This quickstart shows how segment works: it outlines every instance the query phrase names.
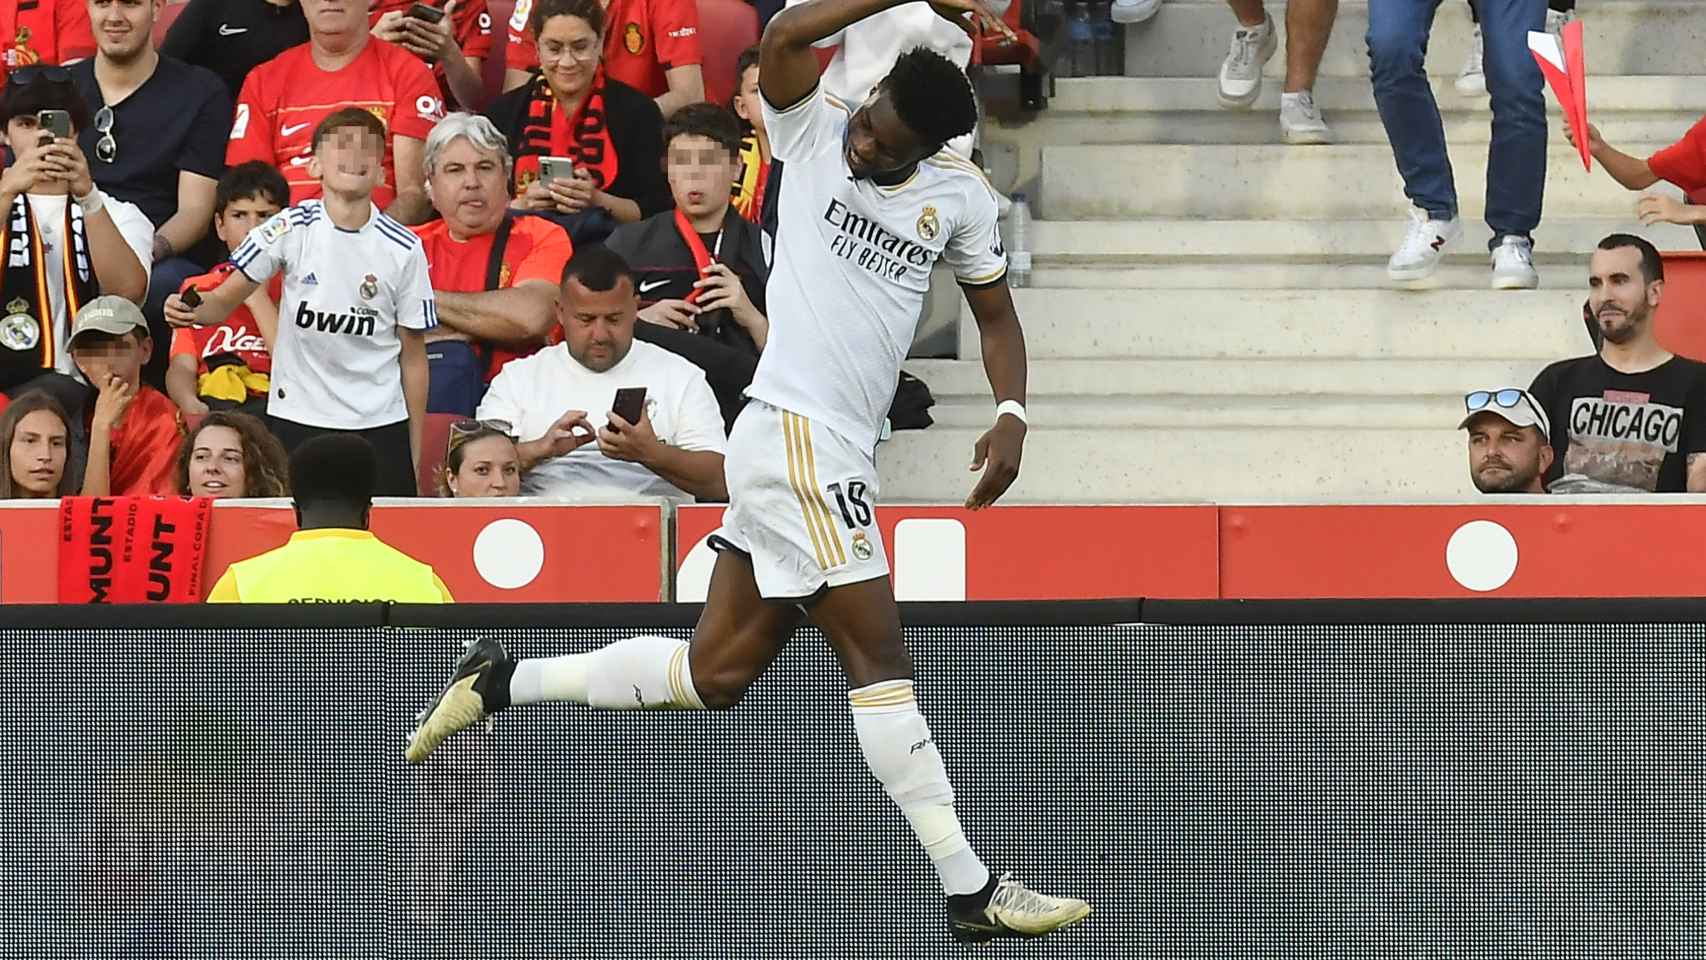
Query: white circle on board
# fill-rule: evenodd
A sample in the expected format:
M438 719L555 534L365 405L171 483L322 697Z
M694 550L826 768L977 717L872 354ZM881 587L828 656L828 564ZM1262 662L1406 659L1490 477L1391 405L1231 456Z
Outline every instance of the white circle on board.
M542 570L544 561L544 544L536 530L524 521L511 518L494 520L483 528L474 541L473 557L476 570L486 582L500 589L518 589L531 583Z
M1516 572L1519 556L1518 546L1512 534L1500 524L1486 520L1477 520L1463 524L1451 536L1446 547L1446 563L1451 576L1464 588L1479 592L1488 592L1504 586Z

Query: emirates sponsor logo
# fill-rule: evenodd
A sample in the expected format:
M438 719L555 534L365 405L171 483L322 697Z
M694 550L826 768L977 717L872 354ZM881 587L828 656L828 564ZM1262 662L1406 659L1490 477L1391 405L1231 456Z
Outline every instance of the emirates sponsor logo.
M264 338L246 329L233 328L228 326L222 326L215 329L202 350L202 358L206 358L229 353L267 353Z

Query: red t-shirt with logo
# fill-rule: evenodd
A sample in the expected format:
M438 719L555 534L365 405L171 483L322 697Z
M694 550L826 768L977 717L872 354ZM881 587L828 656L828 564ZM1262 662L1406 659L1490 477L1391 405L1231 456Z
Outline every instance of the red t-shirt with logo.
M237 103L226 159L229 166L258 159L281 169L291 187L290 204L322 196L321 184L308 171L314 129L327 115L349 106L367 109L384 122L389 134L423 141L444 112L437 83L423 62L399 46L369 37L357 59L336 72L325 72L314 63L309 43L294 47L256 68L246 79ZM383 210L396 196L393 150L389 142L384 159L384 182L374 190L373 201Z
M91 56L97 51L88 9L82 0L14 0L0 5L0 72L0 86L13 69L34 64L59 64Z
M241 305L223 322L215 326L178 328L173 335L170 347L170 358L188 354L197 358L197 376L208 373L207 359L222 354L235 354L252 372L270 375L271 358L259 327L247 305ZM179 292L193 288L205 292L215 289L237 269L228 261L206 274L185 280ZM283 277L279 274L269 285L269 295L277 302Z
M452 14L453 35L465 58L486 61L491 55L494 47L493 24L486 0L466 0L458 3ZM406 12L418 0L374 0L370 9L370 29L386 13L392 11ZM447 103L453 100L444 69L441 64L435 62L429 68L438 82L441 96Z
M560 283L563 270L573 253L573 246L567 232L551 221L539 217L519 216L513 221L498 280L498 288L509 288L530 280L542 280L555 286ZM412 229L422 241L429 265L429 276L434 290L459 293L485 291L487 268L496 234L485 234L463 242L453 239L445 221L439 220ZM485 378L489 383L507 362L526 354L495 345Z
M702 64L698 12L695 0L611 0L606 10L606 43L603 62L607 75L655 98L669 91L665 71L675 67ZM531 70L538 66L536 43L527 26L532 0L517 0L507 31L506 66L517 70Z
M1706 200L1706 118L1701 118L1678 142L1655 153L1648 159L1648 166L1656 176L1677 185L1692 197Z

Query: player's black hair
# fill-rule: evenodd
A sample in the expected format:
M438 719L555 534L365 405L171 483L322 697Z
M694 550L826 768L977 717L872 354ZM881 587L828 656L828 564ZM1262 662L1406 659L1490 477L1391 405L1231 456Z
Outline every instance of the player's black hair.
M583 19L596 34L603 36L606 23L605 6L598 0L535 0L529 15L527 26L530 34L537 40L544 26L550 19L560 16L570 16Z
M324 140L337 130L348 128L359 128L374 135L384 144L387 137L385 125L379 118L366 109L355 107L346 107L333 112L324 118L315 129L310 149L317 151Z
M230 167L220 179L216 187L216 214L222 214L231 203L241 200L256 199L267 201L281 208L289 205L290 186L280 171L264 161L252 160Z
M685 135L703 136L723 146L728 152L731 159L738 158L741 147L742 133L738 119L726 108L707 102L700 102L681 107L664 124L661 134L666 156L670 145L675 137Z
M900 119L927 145L940 145L970 132L976 125L978 112L975 95L966 74L947 58L926 47L915 47L901 55L881 84L893 103Z
M1629 247L1637 248L1640 252L1642 270L1645 282L1650 283L1664 280L1664 269L1662 256L1655 246L1644 238L1632 234L1619 233L1609 235L1599 242L1598 249L1606 251Z
M90 127L92 123L91 113L84 99L71 79L68 68L59 66L36 64L14 70L0 95L0 125L8 123L15 117L35 114L42 110L57 109L69 112L74 134Z
M377 467L375 451L367 440L356 434L321 434L302 443L289 457L289 484L299 511L311 505L340 506L352 511L365 509L370 505L376 487Z
M601 292L612 290L625 277L632 286L634 281L631 267L621 255L600 244L577 249L562 271L561 285L565 287L571 278L590 291Z

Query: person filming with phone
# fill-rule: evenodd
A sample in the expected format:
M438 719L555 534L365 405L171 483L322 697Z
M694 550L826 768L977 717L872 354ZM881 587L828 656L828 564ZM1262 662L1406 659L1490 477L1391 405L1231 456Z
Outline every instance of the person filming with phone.
M15 70L0 97L0 116L14 160L0 175L0 203L5 207L5 227L10 253L0 280L0 387L10 394L48 373L78 377L68 346L70 322L80 308L100 294L112 294L140 304L146 294L154 237L154 226L138 207L107 197L92 179L89 161L75 140L79 131L90 124L90 114L66 67L30 66ZM65 401L65 391L39 383Z
M700 369L681 357L633 337L639 307L633 273L621 256L601 246L578 248L563 274L557 311L564 341L506 365L492 382L476 414L479 421L509 423L518 438L525 495L603 500L663 497L675 500L727 500L724 466L725 435L718 405Z

